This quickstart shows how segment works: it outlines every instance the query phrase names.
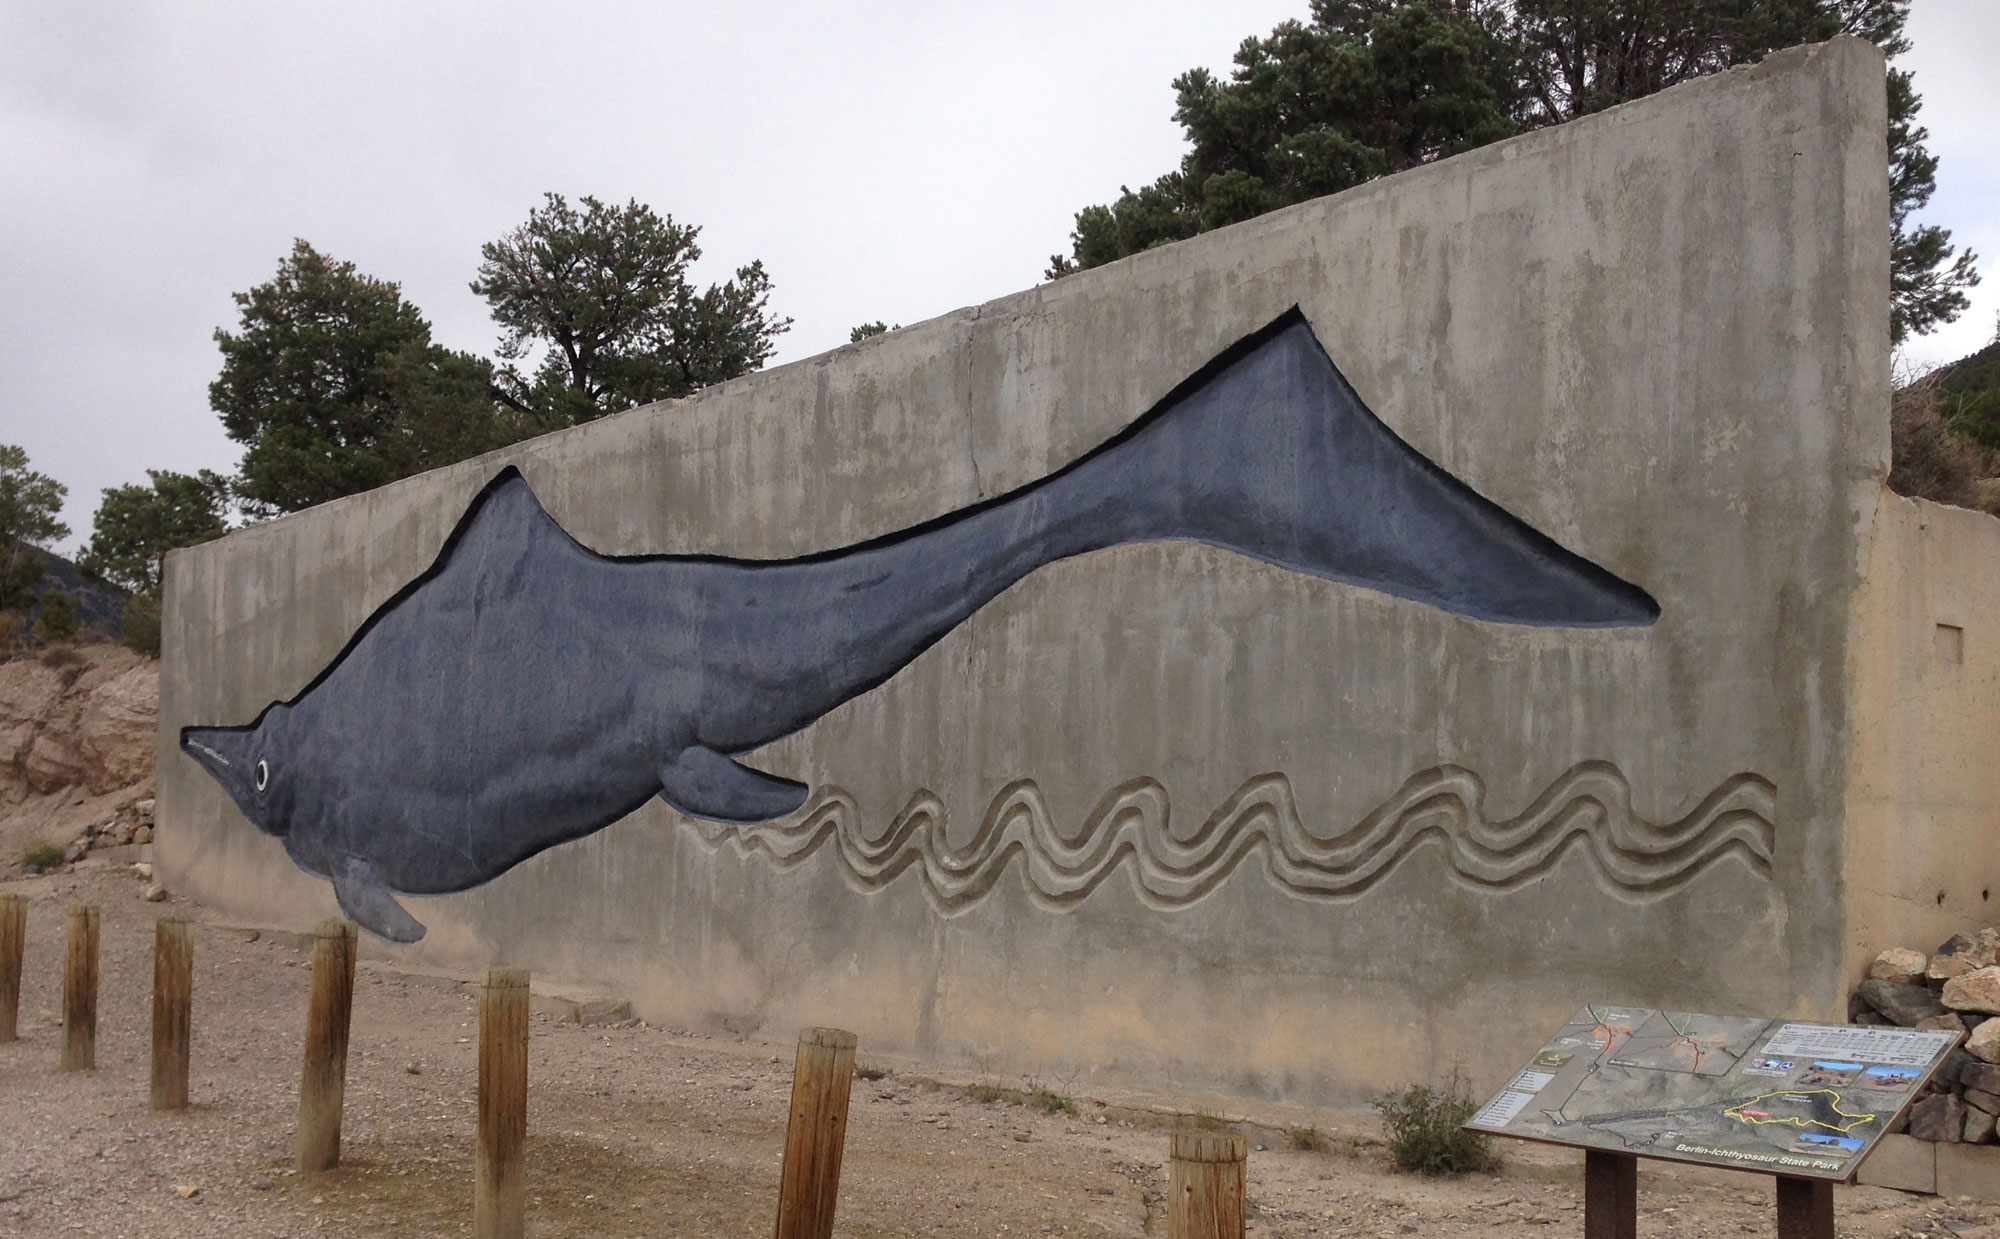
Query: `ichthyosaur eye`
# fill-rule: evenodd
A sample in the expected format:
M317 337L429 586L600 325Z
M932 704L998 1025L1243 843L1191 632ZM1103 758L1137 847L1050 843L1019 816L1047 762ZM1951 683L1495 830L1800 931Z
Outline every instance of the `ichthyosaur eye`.
M260 759L255 765L255 786L257 791L261 792L266 789L269 777L269 770L266 761Z

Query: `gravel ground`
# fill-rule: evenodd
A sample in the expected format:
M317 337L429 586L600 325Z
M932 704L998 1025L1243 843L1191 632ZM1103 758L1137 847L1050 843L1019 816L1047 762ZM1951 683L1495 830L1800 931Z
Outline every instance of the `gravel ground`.
M122 873L75 873L0 883L31 900L20 1041L0 1046L0 1236L410 1236L470 1233L476 1001L450 982L392 972L364 960L355 993L341 1169L303 1178L290 1169L310 956L293 935L259 935L202 922L198 907L142 902L140 880ZM530 1038L529 1229L539 1236L764 1236L771 1227L789 1090L790 1045L645 1027L584 1027L538 1015ZM1074 1096L1075 1115L975 1099L949 1065L873 1059L863 1045L861 1061L889 1074L855 1083L836 1231L849 1236L987 1235L1162 1236L1162 1196L1169 1110L1238 1117L1245 1102L1129 1092ZM1252 1236L1580 1235L1579 1154L1510 1144L1502 1173L1438 1181L1393 1172L1368 1115L1252 1105L1249 1180ZM146 1109L152 923L163 912L197 919L192 1109L158 1117ZM1687 1238L1774 1233L1769 1181L1758 1176L1645 1163L1641 1175L1641 1234ZM102 907L98 1070L68 1075L57 1071L63 908L74 901ZM2000 1208L1908 1196L1872 1187L1837 1189L1841 1234L1862 1239L1915 1235L2000 1239ZM1283 1129L1312 1125L1325 1138L1319 1151L1290 1149Z

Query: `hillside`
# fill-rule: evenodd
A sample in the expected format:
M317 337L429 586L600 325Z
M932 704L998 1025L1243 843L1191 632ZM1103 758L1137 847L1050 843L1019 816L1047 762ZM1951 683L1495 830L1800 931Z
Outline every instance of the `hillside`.
M1939 369L1931 378L1937 388L1940 413L1953 429L1974 439L1989 448L2000 448L2000 337L1993 343L1976 353Z
M37 838L64 846L93 826L117 816L120 810L153 796L158 700L158 663L114 644L62 646L0 662L0 875L17 871L21 848Z
M43 577L36 587L37 593L56 590L68 593L76 599L76 614L83 632L115 640L120 636L122 614L129 595L117 587L86 577L73 561L58 554L36 548L29 549L43 560ZM27 610L24 627L32 625L39 616L39 604Z

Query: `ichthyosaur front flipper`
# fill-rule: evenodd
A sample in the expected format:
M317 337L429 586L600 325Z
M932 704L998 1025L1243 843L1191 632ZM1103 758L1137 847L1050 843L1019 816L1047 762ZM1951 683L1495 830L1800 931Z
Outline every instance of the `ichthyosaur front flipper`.
M683 814L738 824L767 821L790 814L803 804L810 789L805 784L754 770L713 749L690 745L660 771L662 799Z
M413 943L424 937L427 929L397 903L390 889L367 862L352 856L342 856L335 861L330 875L339 905L347 917L359 925L388 940L400 943Z

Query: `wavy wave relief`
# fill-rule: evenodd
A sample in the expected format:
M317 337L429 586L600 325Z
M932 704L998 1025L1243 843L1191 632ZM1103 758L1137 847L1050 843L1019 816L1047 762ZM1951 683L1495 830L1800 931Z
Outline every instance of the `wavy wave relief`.
M712 847L728 843L789 870L831 843L849 879L865 891L879 890L914 867L934 907L949 914L979 903L1018 858L1029 889L1039 902L1058 909L1074 907L1121 867L1130 869L1144 902L1161 909L1185 908L1214 890L1251 855L1262 852L1271 881L1292 895L1331 902L1361 895L1426 846L1443 849L1456 879L1496 893L1517 889L1550 871L1571 849L1582 849L1617 894L1637 900L1675 892L1725 856L1738 856L1762 877L1769 878L1776 787L1753 772L1732 775L1677 821L1653 823L1632 811L1630 782L1609 762L1583 762L1563 773L1519 815L1502 821L1486 815L1484 783L1468 769L1443 765L1414 774L1392 797L1344 833L1325 839L1305 828L1288 777L1262 773L1246 782L1187 839L1172 837L1168 793L1157 780L1140 777L1110 789L1071 836L1056 830L1038 785L1025 778L1006 785L989 804L974 838L956 850L945 841L946 807L929 789L915 793L878 839L864 833L856 804L844 788L826 787L800 813L786 820L742 826L688 820Z

